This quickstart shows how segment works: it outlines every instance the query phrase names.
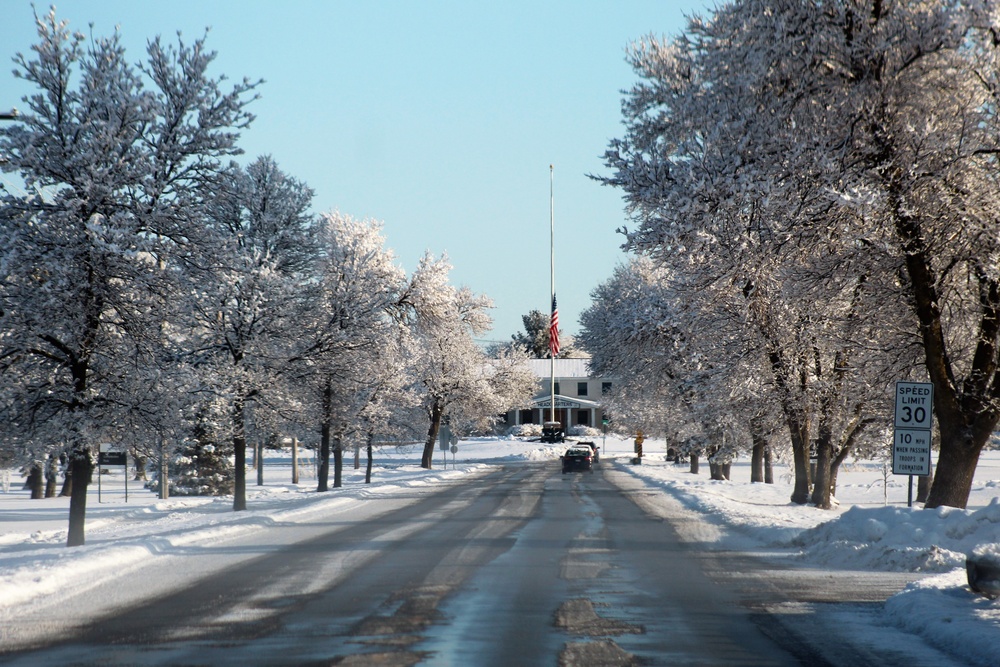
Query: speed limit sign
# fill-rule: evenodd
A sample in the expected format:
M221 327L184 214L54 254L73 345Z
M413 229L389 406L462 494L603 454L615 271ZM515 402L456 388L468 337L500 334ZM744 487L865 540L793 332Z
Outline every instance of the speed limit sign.
M932 441L931 429L932 425L933 387L932 383L896 382L896 390L892 470L893 474L929 476Z
M896 382L895 418L895 428L918 429L930 430L932 425L933 387L932 383L902 382Z

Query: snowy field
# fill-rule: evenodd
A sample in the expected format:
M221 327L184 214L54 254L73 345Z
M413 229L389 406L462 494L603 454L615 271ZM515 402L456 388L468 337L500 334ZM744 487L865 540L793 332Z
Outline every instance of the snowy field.
M364 473L346 456L344 486L324 494L315 493L315 467L305 459L300 464L300 484L292 486L289 453L274 452L265 457L264 486L255 486L256 472L248 473L248 511L232 512L232 498L177 497L162 501L138 482L129 481L127 503L123 468L112 468L92 485L88 505L86 546L66 549L68 497L31 501L15 471L0 471L0 644L22 640L6 627L27 608L53 624L91 617L97 610L83 593L127 574L128 582L143 581L148 596L194 580L239 559L239 544L251 545L269 526L300 527L305 538L312 521L325 520L360 521L439 489L442 484L484 473L498 461L556 461L563 448L513 440L463 440L456 457L437 452L434 471L420 470L418 449L391 449L377 453L372 485L364 485ZM1000 603L974 594L967 587L964 556L984 544L1000 543L1000 452L986 452L980 462L968 510L907 508L907 478L885 474L880 462L846 463L839 476L838 508L828 512L789 504L792 483L787 466L775 466L775 485L750 484L749 463L735 462L731 482L712 482L705 461L699 476L664 460L663 446L647 439L642 466L631 465L632 441L612 438L595 440L604 447L605 466L613 464L662 494L663 504L680 505L700 516L698 539L722 549L760 548L790 550L805 564L848 570L913 572L927 575L886 602L883 621L923 636L936 646L973 664L994 665L1000 652ZM227 543L230 561L197 556L200 547Z

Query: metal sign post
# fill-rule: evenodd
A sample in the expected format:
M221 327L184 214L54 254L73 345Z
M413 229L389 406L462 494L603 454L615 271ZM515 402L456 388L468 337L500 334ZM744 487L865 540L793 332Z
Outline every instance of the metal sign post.
M608 417L604 416L602 419L603 434L602 443L602 455L606 453L606 439L609 421Z
M439 447L443 454L443 458L444 468L447 469L447 453L453 436L449 424L443 423L439 425L438 437Z
M127 453L124 446L104 443L99 446L98 461L98 488L99 492L98 501L102 503L101 468L103 466L119 465L124 467L125 497L125 502L128 503L128 480Z

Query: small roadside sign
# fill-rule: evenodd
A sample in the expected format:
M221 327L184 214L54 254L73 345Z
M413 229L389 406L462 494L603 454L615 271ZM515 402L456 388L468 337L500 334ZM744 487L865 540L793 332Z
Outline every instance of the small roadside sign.
M124 452L99 452L98 461L99 465L104 466L127 466L127 454Z
M99 445L98 460L98 465L114 465L127 466L127 454L125 446L108 443L103 443Z
M892 470L893 474L901 474L921 476L930 476L931 442L931 430L918 429L895 429L894 439Z
M452 433L449 425L445 424L441 424L439 428L438 437L439 449L446 452L448 450L452 437Z

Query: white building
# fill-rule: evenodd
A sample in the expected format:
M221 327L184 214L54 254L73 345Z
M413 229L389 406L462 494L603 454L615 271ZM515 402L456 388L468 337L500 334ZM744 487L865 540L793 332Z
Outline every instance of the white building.
M612 386L611 380L591 377L589 367L589 359L583 358L555 359L554 373L555 383L555 419L567 429L577 425L600 427L603 419L602 396L608 393ZM552 400L550 374L551 359L530 359L527 364L539 379L538 389L529 409L511 411L507 413L507 426L530 423L540 424L551 419Z

